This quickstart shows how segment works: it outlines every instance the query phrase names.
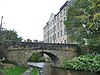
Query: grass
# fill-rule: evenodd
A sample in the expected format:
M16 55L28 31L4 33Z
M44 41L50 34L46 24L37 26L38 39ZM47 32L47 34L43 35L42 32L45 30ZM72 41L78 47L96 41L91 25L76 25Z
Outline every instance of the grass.
M2 70L2 71L4 74L5 75L20 75L24 72L25 72L27 68L23 67L13 67L11 68L7 68Z
M32 71L31 75L39 75L39 71L38 68L34 68Z

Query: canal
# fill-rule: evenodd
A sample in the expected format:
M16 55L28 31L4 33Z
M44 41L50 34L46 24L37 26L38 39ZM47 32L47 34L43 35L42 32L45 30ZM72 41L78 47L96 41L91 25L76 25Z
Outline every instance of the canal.
M39 67L40 73L41 71L40 75L100 75L99 73L94 73L83 71L78 71L70 70L66 70L64 69L51 66L51 64L49 63L45 63L41 62L43 63L28 63L30 64L34 66L35 66Z

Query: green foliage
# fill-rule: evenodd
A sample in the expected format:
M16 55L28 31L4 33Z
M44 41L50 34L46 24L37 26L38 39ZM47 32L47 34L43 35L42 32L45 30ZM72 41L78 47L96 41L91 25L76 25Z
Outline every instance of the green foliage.
M23 40L22 39L21 37L18 37L17 32L13 30L9 30L5 29L0 32L1 33L0 40L1 41L15 41L19 42Z
M69 33L69 37L72 41L73 40L77 41L80 45L81 46L83 46L87 44L87 45L91 46L95 46L95 49L99 50L98 49L99 45L100 47L100 0L77 0L73 5L69 7L68 11L67 20L65 21L65 25L67 29L68 35Z
M2 70L2 71L4 74L5 75L20 75L24 72L25 72L27 68L23 67L10 67L12 68L7 68Z
M63 67L67 69L73 69L78 70L82 70L94 72L100 72L100 55L93 55L90 54L86 55L82 55L78 57L76 57L70 60L66 60L63 64Z
M22 40L22 38L20 37L18 37L17 32L13 30L2 29L4 30L0 30L0 58L5 57L6 57L6 52L8 51L6 51L9 46L10 46L12 41L21 42Z
M27 42L32 42L32 40L31 39L27 39Z
M45 59L42 55L42 53L35 53L30 57L29 61L34 62L44 62L45 60Z

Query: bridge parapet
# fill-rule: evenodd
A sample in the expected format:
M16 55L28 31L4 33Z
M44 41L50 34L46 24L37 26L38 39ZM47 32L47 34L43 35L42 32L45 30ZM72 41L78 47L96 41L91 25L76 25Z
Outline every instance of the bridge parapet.
M31 49L35 50L33 49L37 50L41 49L42 50L75 50L77 46L77 44L66 44L52 43L41 43L27 42L20 42L18 43L12 42L12 46L9 47L9 49Z

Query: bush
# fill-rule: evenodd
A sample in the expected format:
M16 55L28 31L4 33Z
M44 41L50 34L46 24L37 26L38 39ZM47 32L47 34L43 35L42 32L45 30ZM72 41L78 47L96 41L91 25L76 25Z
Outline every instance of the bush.
M64 68L69 69L82 70L94 72L100 72L100 55L93 55L90 54L86 55L82 55L78 57L72 58L74 59L64 61L63 66Z

